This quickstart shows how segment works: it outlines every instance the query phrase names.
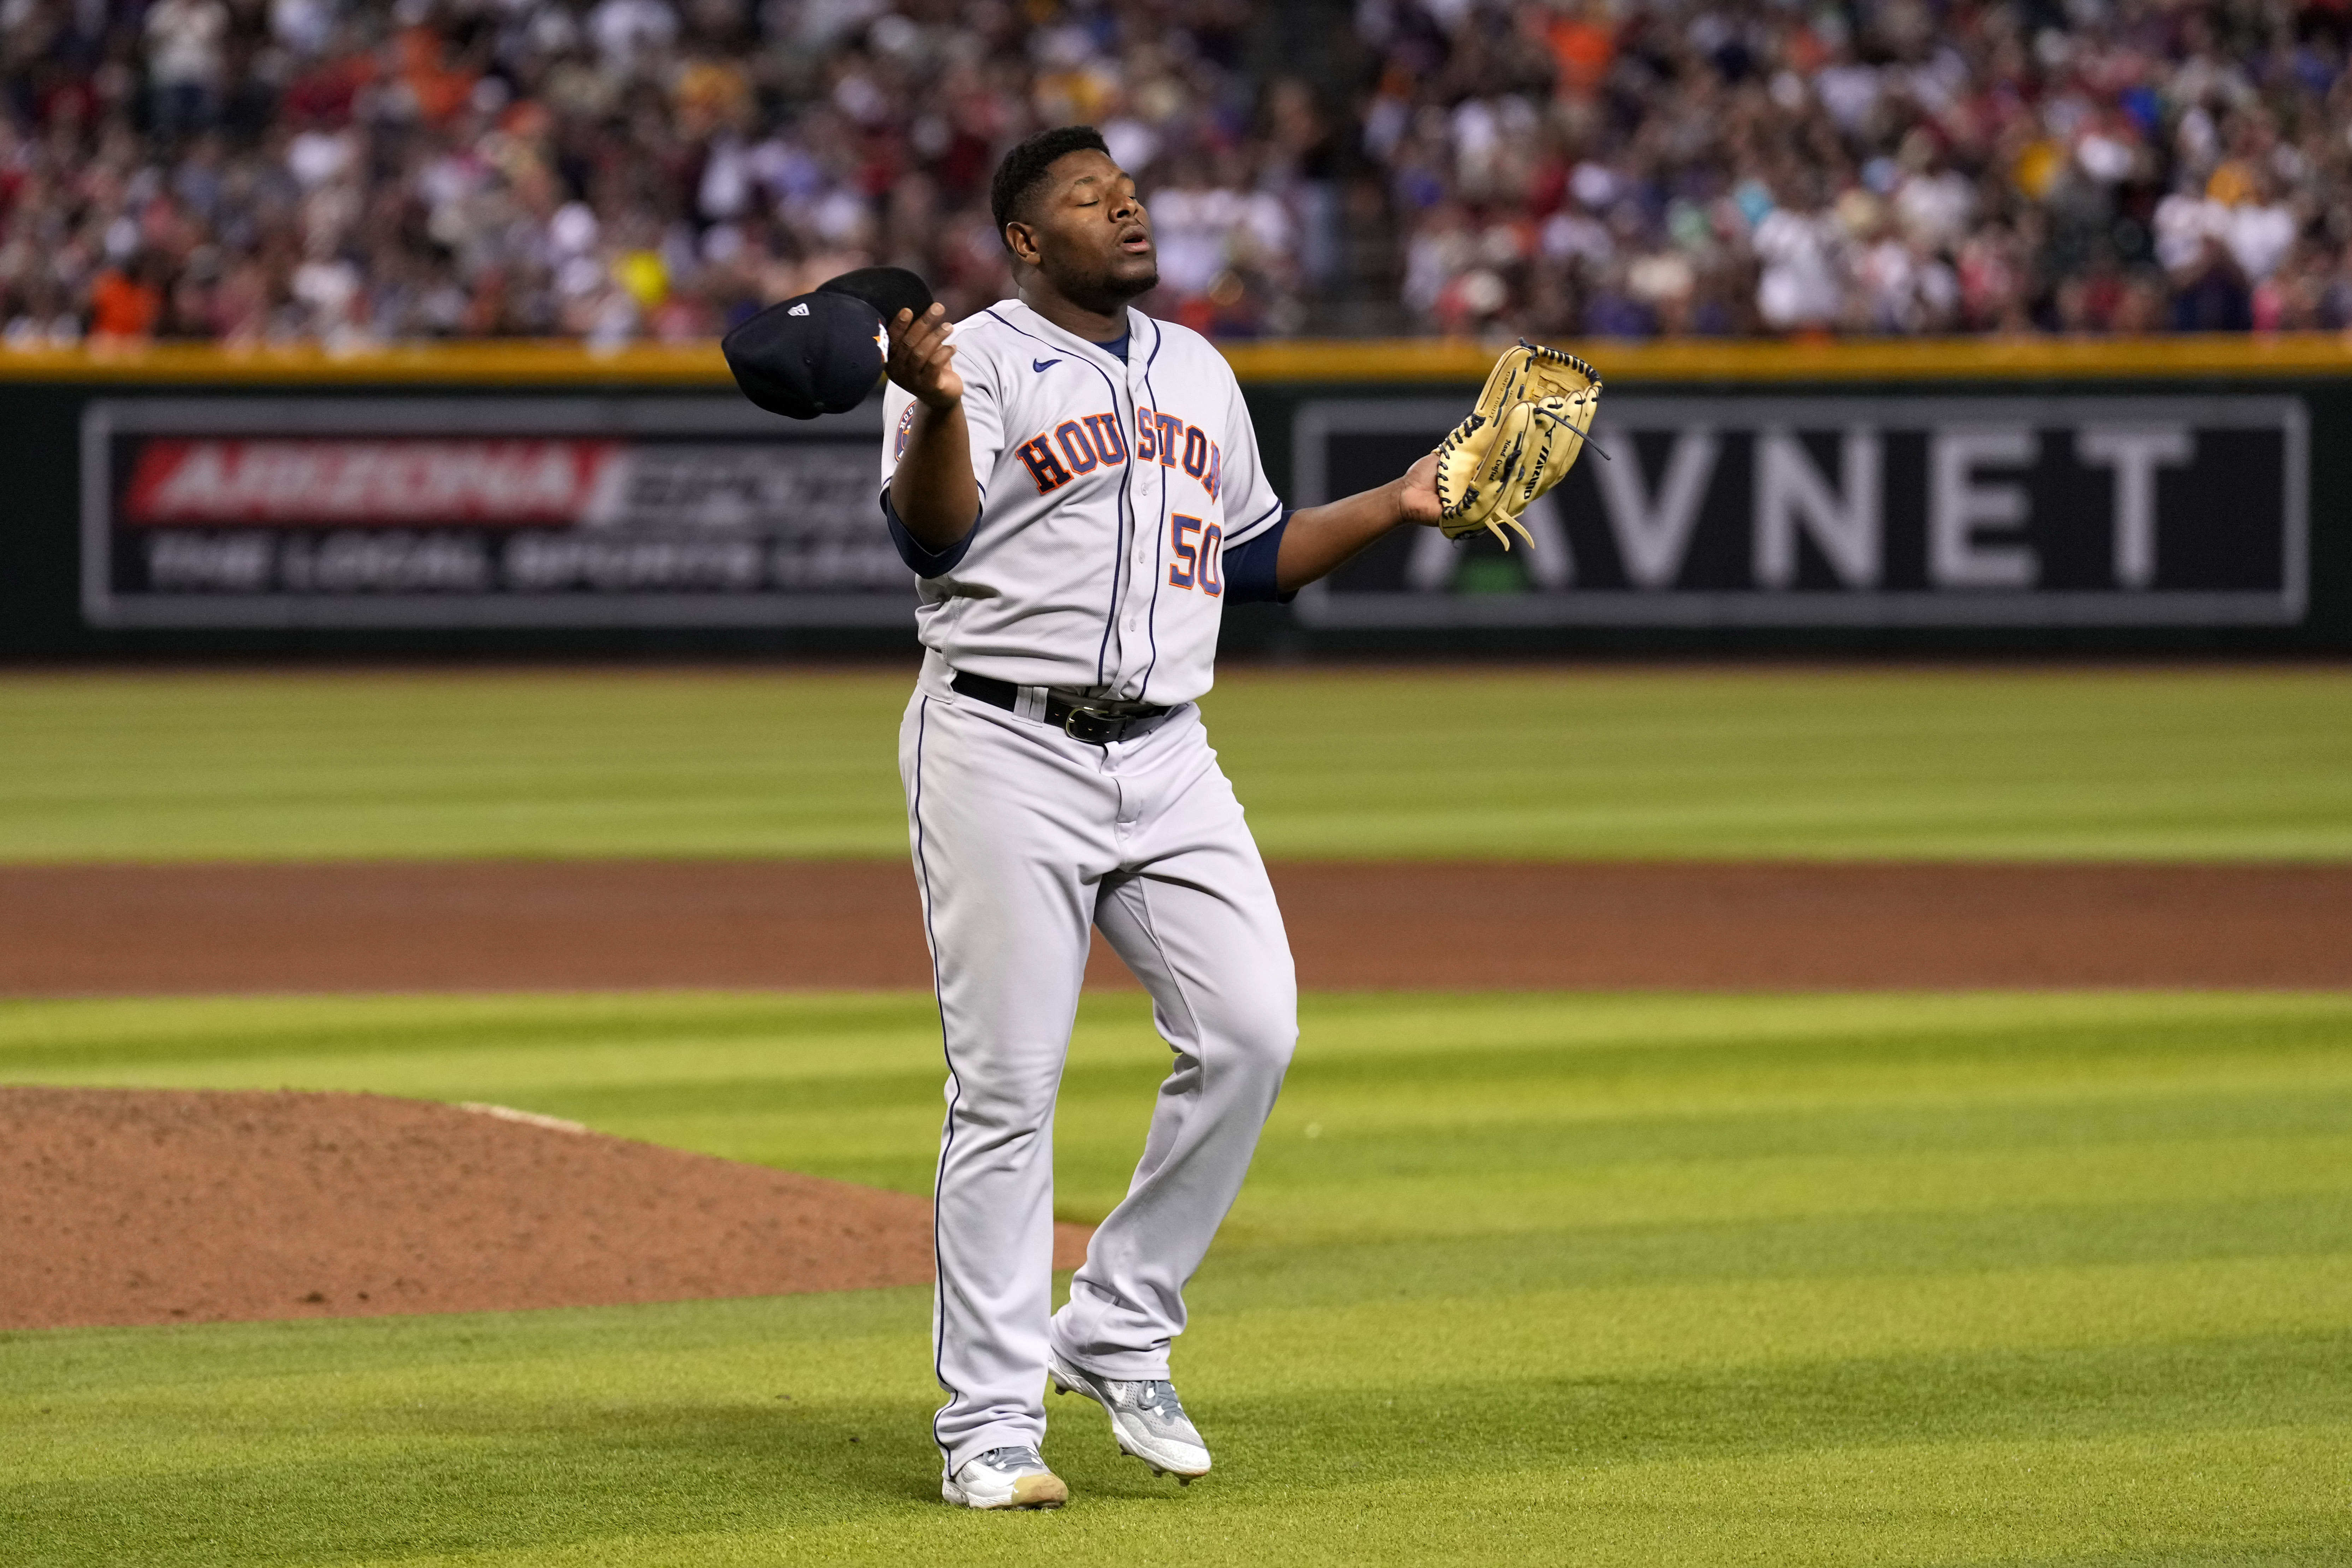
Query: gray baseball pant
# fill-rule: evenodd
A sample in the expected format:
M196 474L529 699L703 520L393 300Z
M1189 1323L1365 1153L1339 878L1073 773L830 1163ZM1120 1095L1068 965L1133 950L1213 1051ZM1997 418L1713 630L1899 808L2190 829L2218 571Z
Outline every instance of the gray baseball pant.
M976 1453L1040 1442L1047 1344L1082 1369L1119 1380L1168 1377L1170 1343L1186 1324L1182 1291L1236 1196L1297 1040L1297 988L1286 937L1263 863L1193 704L1184 704L1135 735L1107 746L1080 742L1042 722L951 691L938 656L930 657L901 724L900 758L949 1072L936 1190L935 1373L948 1395L932 1426L950 1474ZM1096 926L1150 993L1157 1028L1174 1054L1129 1193L1096 1232L1066 1307L1051 1313L1052 1121L1090 940ZM1037 689L1023 689L1024 711L1043 711Z

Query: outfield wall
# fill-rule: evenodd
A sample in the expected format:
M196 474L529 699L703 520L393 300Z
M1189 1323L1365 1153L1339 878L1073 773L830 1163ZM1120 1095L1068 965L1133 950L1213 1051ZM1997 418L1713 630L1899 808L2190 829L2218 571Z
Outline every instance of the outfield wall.
M1610 384L1591 455L1530 516L1534 547L1452 546L1427 530L1397 534L1287 607L1236 606L1227 646L1421 655L1475 651L2352 652L2352 343L2316 337L2120 342L1582 344ZM882 653L909 647L909 585L873 513L879 405L805 426L764 416L736 395L714 349L647 347L602 356L566 343L409 348L352 357L164 347L122 357L0 353L0 442L13 494L0 532L0 652L21 658L336 651L380 655L740 650ZM1229 351L1247 390L1267 467L1296 505L1390 479L1461 415L1492 357L1474 343L1248 344Z

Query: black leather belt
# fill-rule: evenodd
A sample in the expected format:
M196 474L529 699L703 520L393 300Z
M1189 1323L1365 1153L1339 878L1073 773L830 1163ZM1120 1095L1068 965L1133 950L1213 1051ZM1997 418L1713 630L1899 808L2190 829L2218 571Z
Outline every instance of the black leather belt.
M1108 744L1123 739L1133 728L1171 711L1167 706L1123 705L1116 710L1073 702L1048 692L1044 717L1045 722L1060 728L1075 740L1096 744ZM950 682L953 690L1005 710L1017 711L1019 688L1013 683L964 672L956 672Z

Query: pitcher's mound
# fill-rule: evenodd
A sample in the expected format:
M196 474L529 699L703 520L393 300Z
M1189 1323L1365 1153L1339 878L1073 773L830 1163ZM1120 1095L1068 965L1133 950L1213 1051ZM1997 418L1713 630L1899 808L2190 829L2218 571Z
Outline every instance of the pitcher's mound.
M931 1278L930 1206L924 1199L623 1140L523 1113L354 1094L140 1091L0 1088L0 1329L500 1310L763 1295L923 1283ZM1073 1267L1084 1257L1085 1227L1056 1226L1055 1267Z

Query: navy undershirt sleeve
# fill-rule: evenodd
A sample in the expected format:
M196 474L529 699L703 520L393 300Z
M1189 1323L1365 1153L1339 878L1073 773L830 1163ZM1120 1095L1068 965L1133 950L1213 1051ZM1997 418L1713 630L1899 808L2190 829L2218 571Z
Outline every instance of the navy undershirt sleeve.
M880 502L893 544L905 563L921 578L936 578L950 571L964 558L977 531L977 524L960 540L942 551L930 551L913 535L898 514L887 489L881 492Z
M1275 525L1243 543L1225 551L1223 556L1225 590L1230 602L1290 603L1297 591L1281 592L1276 569L1280 541L1292 513L1287 510Z

